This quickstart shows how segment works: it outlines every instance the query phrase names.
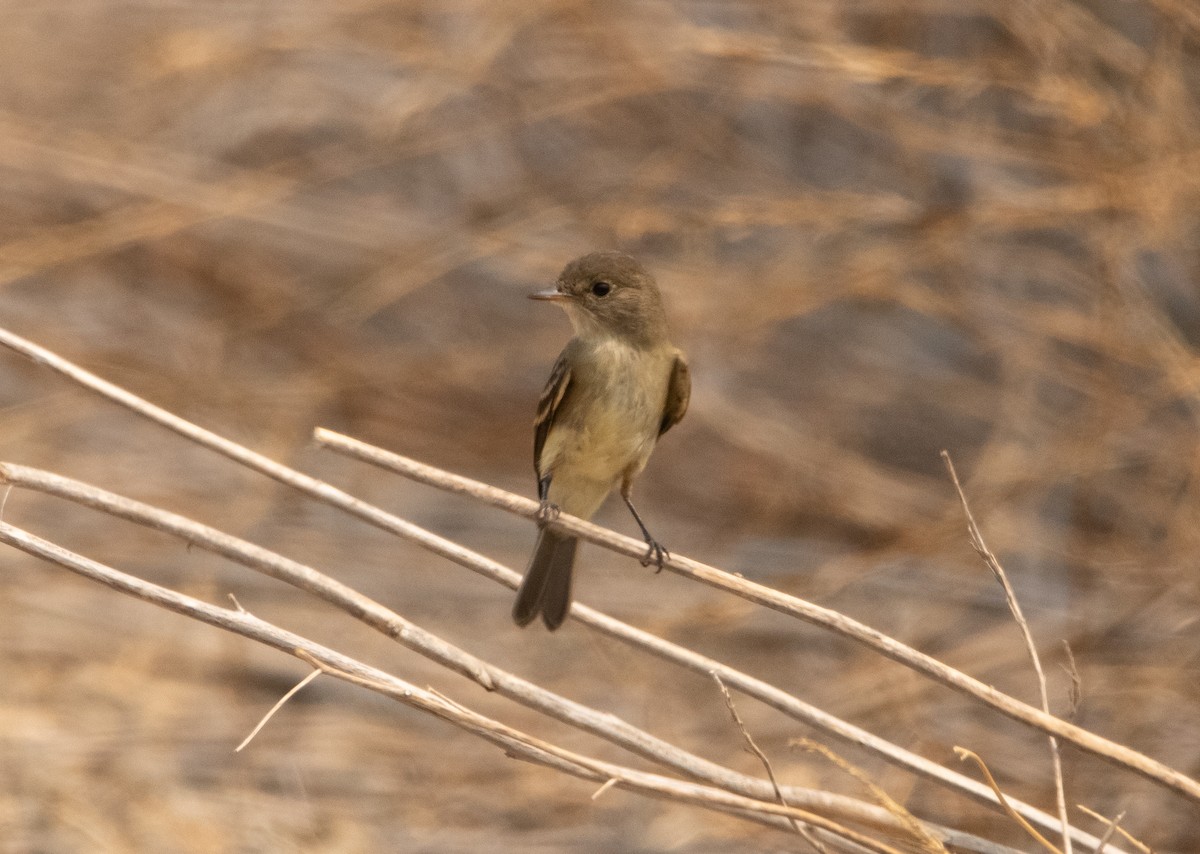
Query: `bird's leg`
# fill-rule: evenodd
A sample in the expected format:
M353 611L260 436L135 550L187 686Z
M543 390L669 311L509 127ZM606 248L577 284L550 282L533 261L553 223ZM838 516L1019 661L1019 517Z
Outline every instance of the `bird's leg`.
M560 514L560 508L549 501L548 493L552 475L548 474L538 479L538 487L539 507L536 518L539 525L544 525L557 519Z
M647 553L641 560L642 566L647 566L652 563L656 565L656 573L661 571L666 560L670 557L670 552L653 538L632 502L629 495L631 484L622 484L621 495L623 499L641 530L644 539L648 547Z

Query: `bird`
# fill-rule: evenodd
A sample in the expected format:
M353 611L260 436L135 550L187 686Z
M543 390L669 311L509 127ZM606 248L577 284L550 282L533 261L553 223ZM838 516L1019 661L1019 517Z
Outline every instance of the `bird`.
M661 294L654 278L635 258L617 251L597 251L567 263L553 288L528 295L533 299L553 302L565 309L574 333L555 363L538 403L534 434L534 461L539 503L537 540L512 610L513 621L522 628L541 616L547 629L554 632L564 621L571 605L573 568L577 549L577 538L547 526L562 512L589 520L616 486L648 545L642 565L656 564L660 571L669 553L651 535L630 497L634 481L645 467L660 437L685 417L692 384L685 354L670 342Z

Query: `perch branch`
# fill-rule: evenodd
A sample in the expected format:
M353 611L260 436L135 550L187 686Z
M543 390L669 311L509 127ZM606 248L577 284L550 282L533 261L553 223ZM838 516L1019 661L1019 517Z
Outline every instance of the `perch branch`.
M679 574L825 628L855 641L940 683L976 699L1015 720L1076 745L1076 747L1131 770L1200 804L1200 782L1150 757L1063 720L1009 696L988 685L840 613L722 571L673 553L663 566ZM461 476L452 474L318 427L315 437L320 444L427 484L472 497L530 519L536 519L537 502ZM626 537L564 513L550 524L583 539L629 556L639 558L645 553L645 542Z
M371 599L312 568L182 516L59 475L14 464L0 463L0 482L53 495L167 533L254 570L297 587L338 608L412 650L502 696L613 743L676 772L749 798L773 800L777 795L774 784L735 772L672 745L612 715L567 699L482 660L440 638ZM886 830L896 830L894 819L867 803L808 789L787 788L790 802ZM934 831L950 833L947 829L933 827Z
M394 533L514 590L521 577L502 565L358 499L342 490L278 463L169 412L101 378L42 347L0 327L0 343L63 376L195 442L382 529ZM958 791L993 809L999 807L993 793L979 783L840 720L766 683L577 603L571 607L575 618L606 634L705 676L715 671L729 685L823 731L877 753L884 759ZM412 461L318 427L317 442L346 445L346 451L441 488L477 497L487 502L532 518L538 505L529 499ZM1057 831L1059 826L1051 816L1027 804L1013 804L1033 824ZM634 541L579 520L572 520L603 545L607 536L630 545ZM796 600L817 615L846 620L835 612ZM1094 837L1077 831L1075 838L1094 845ZM640 557L644 543L628 554ZM1200 801L1200 784L1193 783Z

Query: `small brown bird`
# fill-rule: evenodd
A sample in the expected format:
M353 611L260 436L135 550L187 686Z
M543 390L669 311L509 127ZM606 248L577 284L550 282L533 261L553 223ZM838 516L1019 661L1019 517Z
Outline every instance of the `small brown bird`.
M660 293L652 276L632 257L615 251L590 253L569 263L560 275L555 288L530 295L533 299L555 301L565 309L576 333L559 356L539 403L535 426L534 459L542 521L552 520L560 511L589 520L617 484L646 541L649 550L642 564L656 563L660 568L667 553L649 532L629 497L635 479L646 465L658 438L685 416L690 394L690 376L684 354L670 343ZM513 620L523 627L540 615L551 632L562 624L570 607L573 565L577 546L576 538L541 526L532 557L514 605Z

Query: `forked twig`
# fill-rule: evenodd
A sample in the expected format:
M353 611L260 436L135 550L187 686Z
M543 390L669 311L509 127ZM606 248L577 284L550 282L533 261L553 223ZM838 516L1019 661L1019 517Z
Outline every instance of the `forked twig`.
M775 775L773 768L768 757L759 747L749 732L737 711L735 704L731 695L718 674L714 672L712 677L722 695L728 710L734 723L738 728L749 749L759 760L763 766L774 789L776 798L780 804L787 805L787 801ZM801 835L821 854L826 854L824 847L807 833L798 822L792 822L792 826L796 833Z
M942 449L941 455L950 475L966 517L971 544L1001 585L1009 608L1020 630L1037 679L1043 713L1050 715L1050 710L1046 679L1028 622L1025 618L1014 590L999 560L986 544L973 515L949 453ZM1057 738L1052 733L1048 738L1052 764L1056 804L1062 828L1063 854L1072 854L1072 843L1069 831L1070 824L1067 810L1061 756Z

